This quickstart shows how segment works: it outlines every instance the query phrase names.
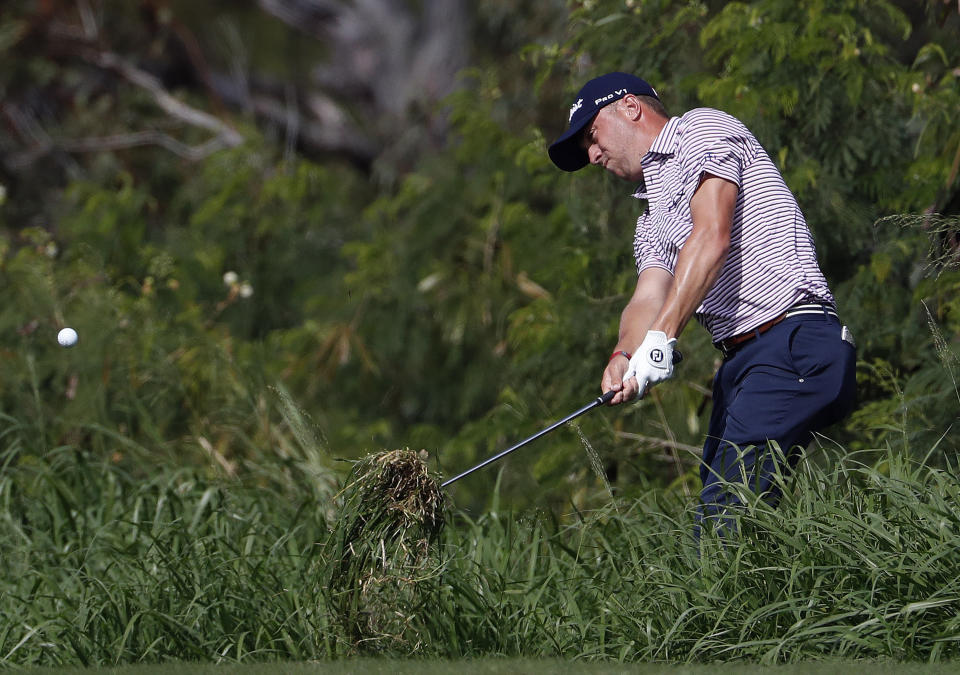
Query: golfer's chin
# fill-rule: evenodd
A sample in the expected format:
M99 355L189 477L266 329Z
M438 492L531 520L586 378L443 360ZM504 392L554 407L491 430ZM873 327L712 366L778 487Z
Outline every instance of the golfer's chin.
M634 183L639 183L643 177L642 171L635 172L619 167L609 166L605 167L608 172L624 181Z

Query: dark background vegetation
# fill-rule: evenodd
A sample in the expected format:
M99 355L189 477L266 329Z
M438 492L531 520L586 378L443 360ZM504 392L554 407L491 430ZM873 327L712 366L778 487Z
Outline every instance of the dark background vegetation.
M337 460L388 448L423 448L448 476L591 400L615 337L618 317L635 281L629 243L640 204L628 197L631 187L590 170L569 177L549 164L545 145L562 130L571 95L586 78L613 69L635 72L652 82L674 114L698 106L718 107L740 117L757 134L797 195L817 240L821 263L859 344L861 406L828 436L850 450L888 449L945 464L958 449L957 337L960 333L960 275L956 263L960 210L960 18L955 1L761 0L739 3L651 0L528 1L483 0L5 1L0 8L0 438L21 459L67 446L102 455L134 472L147 472L151 461L199 468L213 478L256 482L263 459L308 465L313 476L338 470ZM679 341L687 357L672 381L635 406L592 413L579 424L616 491L627 496L653 485L681 492L691 490L717 355L703 330L692 325ZM565 428L505 464L499 494L513 504L582 508L605 498L578 433ZM456 486L457 504L484 509L497 473L493 470ZM80 331L79 346L64 351L54 337L65 324Z

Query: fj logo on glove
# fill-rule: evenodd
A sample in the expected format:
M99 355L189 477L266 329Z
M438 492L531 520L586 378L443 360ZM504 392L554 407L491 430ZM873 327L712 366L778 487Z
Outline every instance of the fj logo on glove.
M653 349L650 353L650 359L654 364L658 364L662 363L664 359L664 355L661 349Z

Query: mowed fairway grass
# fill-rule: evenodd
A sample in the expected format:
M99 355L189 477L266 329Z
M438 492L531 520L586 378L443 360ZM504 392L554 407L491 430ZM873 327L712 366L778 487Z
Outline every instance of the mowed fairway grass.
M367 538L349 501L331 499L338 489L287 462L274 468L263 463L254 482L224 482L193 470L104 459L76 447L62 447L40 457L13 446L0 456L0 537L5 571L0 577L0 666L42 668L63 672L174 673L572 672L595 673L954 673L960 639L960 482L955 471L887 455L818 451L786 486L782 507L775 511L749 496L728 539L705 538L699 545L691 538L692 515L688 500L652 493L637 500L611 500L598 510L567 517L490 511L476 520L452 511L440 536L423 549L416 537L389 541L381 534Z
M853 661L812 662L788 665L768 666L740 663L693 665L645 664L604 664L548 659L410 660L361 658L327 663L287 663L232 665L192 664L184 663L96 668L28 669L31 675L219 675L226 673L241 675L436 675L455 673L459 675L527 674L534 675L558 674L581 675L867 675L952 675L960 670L960 664L931 664Z

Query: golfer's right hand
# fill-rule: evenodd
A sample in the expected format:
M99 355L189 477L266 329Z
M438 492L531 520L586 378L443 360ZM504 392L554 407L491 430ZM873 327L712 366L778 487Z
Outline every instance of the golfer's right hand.
M617 405L632 399L636 394L635 390L632 392L624 391L624 376L628 369L630 361L628 356L622 353L616 353L611 358L603 374L601 385L601 391L605 393L612 390L618 392L610 401L608 405Z

